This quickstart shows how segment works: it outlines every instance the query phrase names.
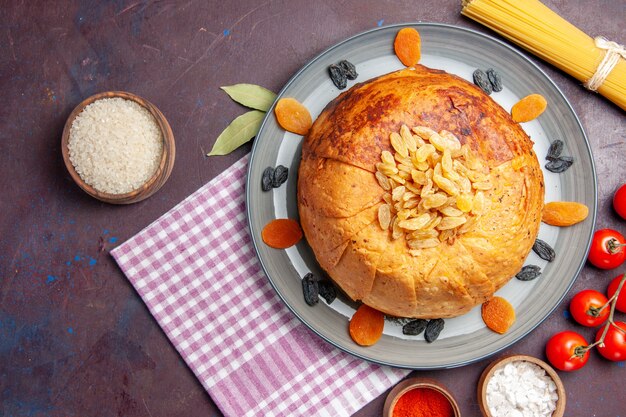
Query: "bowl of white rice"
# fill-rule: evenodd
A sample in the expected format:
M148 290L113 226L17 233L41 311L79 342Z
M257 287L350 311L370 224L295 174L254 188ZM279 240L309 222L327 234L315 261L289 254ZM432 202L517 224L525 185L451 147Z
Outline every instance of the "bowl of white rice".
M166 119L156 106L141 97L128 92L112 91L97 94L86 99L75 108L67 119L62 136L62 152L65 164L71 176L81 189L98 200L115 204L130 204L146 199L158 191L168 178L172 170L175 157L175 145L173 133Z

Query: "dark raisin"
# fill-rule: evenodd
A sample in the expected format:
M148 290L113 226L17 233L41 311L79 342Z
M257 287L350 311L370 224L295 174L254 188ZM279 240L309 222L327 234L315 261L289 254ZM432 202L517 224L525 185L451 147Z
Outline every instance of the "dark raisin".
M287 181L288 175L288 170L285 166L279 165L275 168L272 179L272 187L277 188L285 182Z
M552 161L556 160L561 154L562 151L564 147L564 142L561 140L557 139L551 143L547 153L546 159Z
M493 90L492 86L489 80L487 75L483 70L478 69L474 71L473 76L474 83L478 86L487 94L491 94Z
M534 279L541 275L541 271L539 266L533 265L526 265L516 274L516 278L519 280L524 281L529 281Z
M574 161L574 157L564 156L559 157L549 161L544 167L551 172L557 173L561 173L565 171L572 165Z
M415 336L420 334L427 328L428 321L424 319L418 319L407 322L402 329L403 334L408 335Z
M331 64L328 68L329 73L332 81L335 86L339 89L345 89L347 85L347 77L344 71L339 65Z
M555 258L556 255L555 252L549 244L542 240L537 238L532 248L535 253L541 258L551 263Z
M319 299L319 283L316 277L311 273L307 273L302 280L303 293L305 301L309 306L313 306L318 303Z
M497 72L492 68L491 68L486 71L486 74L494 92L498 92L502 91L503 87L501 77L499 73Z
M444 319L434 319L429 321L426 327L425 332L425 338L428 343L431 343L437 339L440 333L444 327Z
M273 178L274 174L274 168L271 167L267 167L263 172L262 177L262 190L264 191L268 191L272 189Z
M327 304L331 304L335 300L337 296L337 291L333 283L328 280L324 279L319 282L319 295L326 300Z
M342 69L343 69L345 75L348 80L355 80L358 76L355 65L350 62L346 60L341 60L337 65Z
M548 171L556 173L560 173L564 172L568 168L564 162L557 158L557 159L549 161L545 166L545 167Z

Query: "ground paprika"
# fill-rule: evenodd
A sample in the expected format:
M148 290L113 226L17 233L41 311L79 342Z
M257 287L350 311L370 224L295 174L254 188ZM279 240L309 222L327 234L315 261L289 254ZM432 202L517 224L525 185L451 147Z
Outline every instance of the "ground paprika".
M428 388L415 388L408 391L401 396L396 403L393 409L392 417L454 417L454 411L450 402L443 394L436 390Z

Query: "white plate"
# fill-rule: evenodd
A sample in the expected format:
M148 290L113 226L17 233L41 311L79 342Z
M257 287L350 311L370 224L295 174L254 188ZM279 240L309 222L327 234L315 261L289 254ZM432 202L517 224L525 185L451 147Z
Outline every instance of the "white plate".
M526 262L542 266L542 276L534 281L524 282L513 279L497 293L511 302L517 312L517 321L505 335L498 335L486 328L480 316L480 305L461 317L446 320L445 327L438 340L431 344L425 342L423 336L411 337L402 335L400 323L390 320L386 322L383 336L377 344L366 348L358 346L350 339L347 329L349 319L354 312L354 305L344 300L337 300L329 306L322 302L314 307L307 306L302 297L301 277L310 271L316 274L323 274L309 246L304 241L286 250L276 250L265 246L260 236L262 228L274 218L298 218L296 187L302 137L282 130L277 124L272 109L268 114L255 141L249 166L247 196L249 224L257 254L270 281L287 306L313 331L337 347L366 360L388 365L417 369L428 369L459 366L482 359L507 347L521 339L545 319L560 302L576 278L584 263L594 227L596 211L596 176L590 149L580 122L568 102L552 81L535 65L518 51L503 43L483 34L463 28L438 24L417 23L379 28L355 36L332 47L311 61L288 82L277 98L294 97L307 107L315 119L329 102L341 92L332 83L327 72L327 66L346 58L356 65L359 77L348 86L404 67L393 53L393 39L400 28L410 26L419 30L422 41L422 57L419 64L447 71L471 81L475 68L495 68L503 77L504 91L492 94L492 98L507 110L522 97L532 93L540 93L548 100L548 109L537 119L522 125L535 143L534 148L543 166L550 141L557 139L565 140L564 154L575 157L575 164L563 174L557 174L544 170L546 201L576 201L586 204L591 209L588 219L574 227L562 228L541 225L539 237L549 243L557 252L557 259L549 264L531 252ZM279 164L289 167L289 180L285 185L270 192L262 192L260 185L262 170Z

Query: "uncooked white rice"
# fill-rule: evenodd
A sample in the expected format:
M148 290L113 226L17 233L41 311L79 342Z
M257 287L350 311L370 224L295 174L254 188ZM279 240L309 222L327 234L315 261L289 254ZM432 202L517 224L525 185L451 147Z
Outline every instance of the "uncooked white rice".
M155 119L149 111L135 102L121 98L103 98L95 101L82 110L71 125L68 146L70 160L80 177L88 184L99 191L112 194L123 194L137 189L149 180L157 170L163 150L162 134Z

